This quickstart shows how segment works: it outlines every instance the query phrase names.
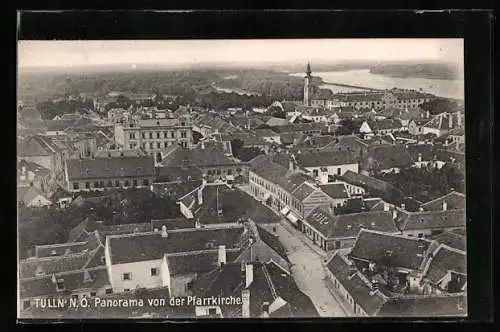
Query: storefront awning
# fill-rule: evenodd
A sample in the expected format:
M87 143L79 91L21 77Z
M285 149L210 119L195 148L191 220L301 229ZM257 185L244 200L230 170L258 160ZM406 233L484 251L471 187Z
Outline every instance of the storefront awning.
M294 213L290 213L287 215L287 219L291 221L292 223L296 224L298 220L298 218Z
M290 210L288 207L284 207L281 211L282 214L286 216L287 214Z

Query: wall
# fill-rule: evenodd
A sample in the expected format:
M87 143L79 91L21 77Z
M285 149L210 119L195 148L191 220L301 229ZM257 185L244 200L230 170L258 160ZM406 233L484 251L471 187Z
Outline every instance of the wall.
M200 317L209 315L209 309L216 309L216 313L219 315L223 315L219 306L196 306L195 309L195 315L196 317Z
M95 190L100 190L122 188L148 188L153 183L155 178L154 175L142 177L118 178L95 179L67 181L67 190L70 192L75 192ZM94 182L97 181L104 181L104 187L95 187ZM73 185L76 181L79 185L79 189L74 189ZM86 187L86 182L89 182L91 188L87 189ZM124 185L127 180L129 181L129 186L125 187ZM137 180L137 186L132 185L134 180ZM148 185L144 185L143 182L144 180L148 180ZM118 188L116 185L116 181L120 181L120 185ZM108 187L110 180L113 186Z
M114 264L112 268L111 282L114 292L123 292L125 288L132 290L139 286L139 287L152 288L164 286L161 274L161 259L157 260L154 260L121 264ZM131 280L122 280L123 273L131 273ZM157 268L158 272L156 276L151 276L151 268Z
M351 171L357 173L359 173L359 165L360 164L356 163L354 164L350 164L338 165L330 166L324 165L326 166L305 167L305 168L312 176L314 170L318 170L318 176L315 178L320 181L321 181L322 177L324 177L326 173L326 176L331 175L331 176L336 175L336 176L341 175L344 175L347 171ZM326 168L327 172L322 172L320 168ZM339 168L340 170L340 175L339 173Z
M190 294L190 292L187 288L187 284L199 276L198 275L197 273L189 273L191 274L181 275L177 275L171 276L171 285L170 292L171 296L186 296Z

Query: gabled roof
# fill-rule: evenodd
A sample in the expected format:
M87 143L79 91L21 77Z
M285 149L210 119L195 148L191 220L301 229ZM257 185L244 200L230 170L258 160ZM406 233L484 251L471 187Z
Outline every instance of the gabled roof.
M250 318L258 318L262 313L262 305L266 302L272 304L278 297L284 300L283 305L277 310L270 313L270 317L279 317L284 315L288 317L317 317L318 314L311 300L298 289L292 276L278 266L272 261L264 264L259 262L253 262L253 280L249 287L247 288L250 294ZM214 296L235 296L240 297L242 292L245 288L245 274L241 269L241 264L237 263L227 263L222 268L218 268L200 278L194 280L192 290L194 295L203 297ZM229 318L241 317L241 306L222 306L223 316Z
M349 238L356 237L362 229L375 230L382 232L393 233L399 232L395 226L390 212L386 211L374 211L358 213L337 215L333 215L323 208L319 206L315 208L306 216L305 221L306 222L320 232L327 238Z
M389 300L382 306L377 314L380 317L444 317L463 316L467 315L467 300L466 295L462 294L456 295L411 296L401 297L397 297Z
M20 298L29 298L60 294L68 295L73 291L81 289L98 289L110 285L107 268L102 266L101 268L82 270L78 270L56 274L56 279L63 279L64 291L58 293L56 284L52 282L52 275L47 275L42 277L38 277L20 280ZM90 280L85 278L86 272L90 276Z
M426 268L425 274L425 278L429 280L435 284L442 280L449 272L452 272L460 274L465 275L467 274L466 269L466 253L457 249L452 248L442 244L435 252L430 262Z
M439 114L438 114L433 118L431 120L424 124L424 127L442 130L447 130L452 129L457 127L457 123L458 121L456 113L441 113ZM451 120L451 124L450 126L450 122Z
M443 232L433 236L428 237L429 239L434 240L440 243L459 250L464 251L466 250L466 237L463 235L450 231L443 231Z
M161 259L164 254L173 253L178 253L216 248L219 245L225 245L227 249L238 247L244 228L240 226L234 226L234 227L202 229L181 229L168 231L168 236L163 238L159 232L153 232L138 234L131 234L108 237L111 259L112 264L121 264L140 261L155 260Z
M334 199L339 199L348 198L349 196L346 187L344 183L332 183L330 184L320 185L321 190L327 194L329 196Z
M429 211L438 211L443 209L443 203L446 202L447 208L450 209L461 209L465 208L466 198L464 194L454 191L450 192L450 193L443 196L422 204L422 209Z
M273 250L282 258L289 263L290 263L289 259L287 255L285 247L282 245L277 236L274 235L270 233L260 226L256 225L259 237L263 242Z
M396 221L398 228L404 231L413 230L434 229L451 228L466 227L466 218L465 209L448 209L444 210L415 212L401 212Z
M429 249L437 246L437 243L429 240L418 238L414 238L398 235L390 234L369 230L362 230L359 234L355 244L349 255L352 258L376 263L378 265L384 265L389 264L393 266L413 270L419 270L423 269L423 264L427 258L427 254Z
M66 161L66 165L69 181L84 179L109 178L113 179L127 177L154 177L155 173L154 162L153 156L141 156L139 157L129 157L82 159L69 159Z
M195 273L200 274L209 272L216 268L218 264L218 248L211 250L193 252L189 252L182 254L164 255L166 256L169 272L171 276L179 275L183 275ZM226 262L232 262L242 253L242 249L238 248L234 249L226 249Z
M335 254L328 262L326 266L331 272L342 286L347 290L357 304L362 307L365 312L369 315L374 315L385 302L386 301L386 297L382 295L379 291L373 292L371 286L360 272L353 266L351 266L345 258L339 254Z
M26 157L47 156L51 156L60 153L60 149L54 144L50 138L43 136L33 136L26 138L19 143L17 148L18 152L18 157Z
M405 146L392 144L386 145L377 145L370 147L367 153L363 157L363 165L365 169L369 169L373 167L383 169L387 169L395 167L402 167L407 166L411 164L412 160Z
M39 196L41 196L48 200L37 188L33 187L29 186L31 187L18 187L17 190L17 196L18 202L22 202L27 206L32 203L35 198Z
M78 252L78 253L69 255L52 257L32 258L25 259L20 261L19 270L21 279L37 277L39 275L50 275L53 273L60 273L82 269L93 256L94 252ZM102 262L101 265L105 265Z
M320 152L312 151L306 151L296 155L296 159L299 165L303 167L336 166L350 164L357 164L358 162L353 154L348 151L324 151Z
M386 130L393 129L400 129L403 127L400 121L399 120L387 119L383 119L385 120L371 121L367 121L368 124L372 131Z
M353 185L359 186L367 190L373 192L379 192L388 196L403 196L402 192L391 184L387 182L359 173L356 173L351 171L347 171L344 175L340 176L339 179Z

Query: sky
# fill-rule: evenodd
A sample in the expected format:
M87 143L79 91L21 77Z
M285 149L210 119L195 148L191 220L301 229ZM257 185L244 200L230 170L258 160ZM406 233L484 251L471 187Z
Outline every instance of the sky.
M463 64L463 39L457 39L274 39L260 40L157 40L117 41L18 41L18 64L20 68L35 67L69 67L120 64L129 64L133 67L142 64L163 64L224 63L246 63L277 62L292 63L312 61L373 60L377 61L426 60L449 62Z

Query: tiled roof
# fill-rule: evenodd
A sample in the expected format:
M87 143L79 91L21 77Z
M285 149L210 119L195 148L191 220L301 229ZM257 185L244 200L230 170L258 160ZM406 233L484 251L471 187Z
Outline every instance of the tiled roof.
M156 170L156 181L159 182L189 181L195 180L197 179L201 179L202 173L200 169L196 167L169 166L164 167L158 167L154 170Z
M280 133L293 132L297 132L318 131L326 131L327 127L325 124L324 124L312 122L310 123L296 123L286 125L282 125L274 126L272 129L276 132Z
M162 237L159 232L154 232L132 235L112 236L108 238L110 244L111 256L111 260L113 264L121 264L138 261L157 260L162 258L164 254L173 253L179 253L192 251L209 249L213 246L224 245L228 248L238 247L238 243L243 233L243 227L234 227L230 228L190 229L168 231L168 237Z
M443 231L442 233L432 236L428 237L429 239L434 240L442 244L444 244L456 249L464 251L466 250L466 237L462 235L455 232L447 231Z
M80 289L98 289L110 285L108 274L106 267L101 268L85 270L79 270L63 273L56 274L56 279L63 279L65 291L59 292L58 293L56 284L52 282L52 275L47 275L42 277L38 277L20 280L20 297L23 298L37 297L60 294L70 294L72 291ZM85 272L86 270L91 278L85 281Z
M288 119L285 119L273 117L269 119L266 122L267 125L272 127L279 126L284 126L290 123Z
M96 151L95 156L95 158L107 158L128 157L137 157L144 156L148 155L142 150L138 149L135 149L131 150L100 150Z
M270 129L255 129L254 131L257 136L262 137L272 137L279 136L279 134L275 132Z
M43 177L46 176L50 175L50 170L34 162L24 160L20 160L18 163L17 172L18 170L18 175L21 175L24 166L26 170L26 172L32 172L37 176Z
M337 136L336 139L321 149L327 151L337 151L341 150L358 152L358 151L367 149L369 145L365 142L357 137L352 135L345 136Z
M445 245L441 245L436 251L425 272L425 277L432 282L437 283L443 278L450 272L458 273L466 276L466 256L465 252L449 247Z
M352 102L373 101L381 101L384 94L381 92L354 92L352 93L348 93L336 94L335 97L341 101L348 102Z
M18 202L22 202L26 205L29 205L38 195L44 196L37 188L33 187L29 186L31 187L18 187L17 190L17 198Z
M290 173L288 169L270 160L269 156L265 155L258 159L254 158L251 168L253 172L266 179L274 183L280 185L284 189L291 193L299 186L304 182L311 180L310 178L305 175L301 173Z
M443 209L443 202L446 202L447 208L450 209L461 209L465 208L466 198L464 194L454 191L453 191L448 194L428 202L424 203L422 206L423 209L429 211L438 211Z
M307 182L304 182L296 188L292 193L292 195L300 201L302 201L308 197L313 193L319 189L316 188L311 184Z
M400 229L405 231L412 230L421 230L425 229L465 227L466 221L465 209L449 209L445 210L416 212L401 212L397 219L397 224Z
M403 127L400 121L398 120L386 119L384 120L372 121L368 121L368 124L372 131L386 130L391 129L399 129Z
M167 230L182 229L191 228L195 227L195 223L194 220L191 220L184 217L178 217L180 218L164 219L155 219L151 220L151 230L155 230L156 229L161 230L162 226L166 226Z
M287 145L301 142L302 141L307 137L306 135L299 132L281 132L280 135L280 140L282 144Z
M336 166L350 164L356 164L358 163L354 155L348 151L336 151L312 152L307 151L296 155L296 159L299 165L303 167Z
M333 215L323 208L318 206L314 209L306 216L305 221L328 238L356 237L362 229L376 230L382 232L395 233L399 231L395 226L390 212L386 211L374 211L358 213L337 215Z
M181 126L181 122L179 119L175 118L172 119L166 118L162 119L146 119L138 120L136 125L142 128L153 128L161 126L173 127L176 126Z
M26 138L19 143L17 149L18 153L18 157L26 157L47 156L51 156L60 153L60 149L54 144L50 138L43 136L32 136Z
M268 246L276 252L279 256L285 260L290 263L290 262L287 255L285 247L282 245L277 236L274 235L270 233L263 228L257 225L258 234L260 239Z
M59 273L82 269L89 259L93 256L94 252L85 252L76 254L62 256L38 258L32 258L21 260L19 266L21 279L28 278L32 278L37 276L37 274L44 275L50 275L53 273Z
M203 166L226 165L232 165L238 163L229 158L219 149L215 147L207 148L188 149L180 147L168 155L163 158L162 165L165 166L178 166L199 167Z
M92 159L67 159L66 164L69 181L84 179L113 178L134 177L154 177L155 173L154 162L154 158L151 156L143 156L139 157L98 158Z
M374 167L382 169L387 169L395 167L403 167L407 166L411 164L412 160L405 146L401 145L394 145L390 144L388 145L379 145L370 147L368 152L364 156L363 165L365 169L368 169Z
M200 274L209 272L216 268L218 264L218 249L214 249L201 252L189 253L178 255L166 255L169 271L171 276L178 275L182 275L194 273ZM238 247L236 250L230 249L226 249L226 262L232 262L241 254L242 250Z
M369 191L377 191L382 193L386 193L388 194L393 192L396 193L400 193L402 197L402 192L395 187L389 183L369 176L364 175L360 173L356 173L351 171L348 171L338 178L348 183L359 186Z
M266 301L271 305L278 296L282 298L285 302L284 306L278 310L270 313L270 317L280 316L285 312L287 317L317 317L318 314L310 299L298 289L292 276L283 270L272 261L266 264L253 262L253 281L248 288L250 295L250 317L253 318L259 317L262 313L262 306ZM220 295L225 296L241 296L241 293L244 288L245 275L241 270L241 266L238 262L234 264L226 264L223 268L218 268L193 282L193 294L200 296L216 296ZM222 309L224 317L241 317L241 306L223 306Z
M45 245L39 245L35 246L35 256L39 258L55 256L61 256L70 254L79 253L84 250L87 246L86 240L81 242L72 242L59 244Z
M309 149L313 150L314 149L319 149L323 148L336 139L334 138L336 137L329 135L323 135L319 136L309 136L304 139L304 141L296 145L294 149L303 151Z
M374 315L385 302L386 298L379 292L373 292L371 287L354 267L351 267L345 259L337 253L327 264L327 267L340 283L349 293L357 304L362 307L365 312L369 315Z
M426 296L400 297L391 299L385 303L377 314L377 316L384 317L429 317L452 316L463 316L467 315L467 300L466 295L442 295Z
M403 236L384 233L374 231L362 230L359 234L355 244L350 254L351 258L374 262L378 265L383 265L389 263L395 267L405 268L413 270L423 269L422 265L425 261L427 252L432 245L436 247L436 243L425 239L412 238Z

